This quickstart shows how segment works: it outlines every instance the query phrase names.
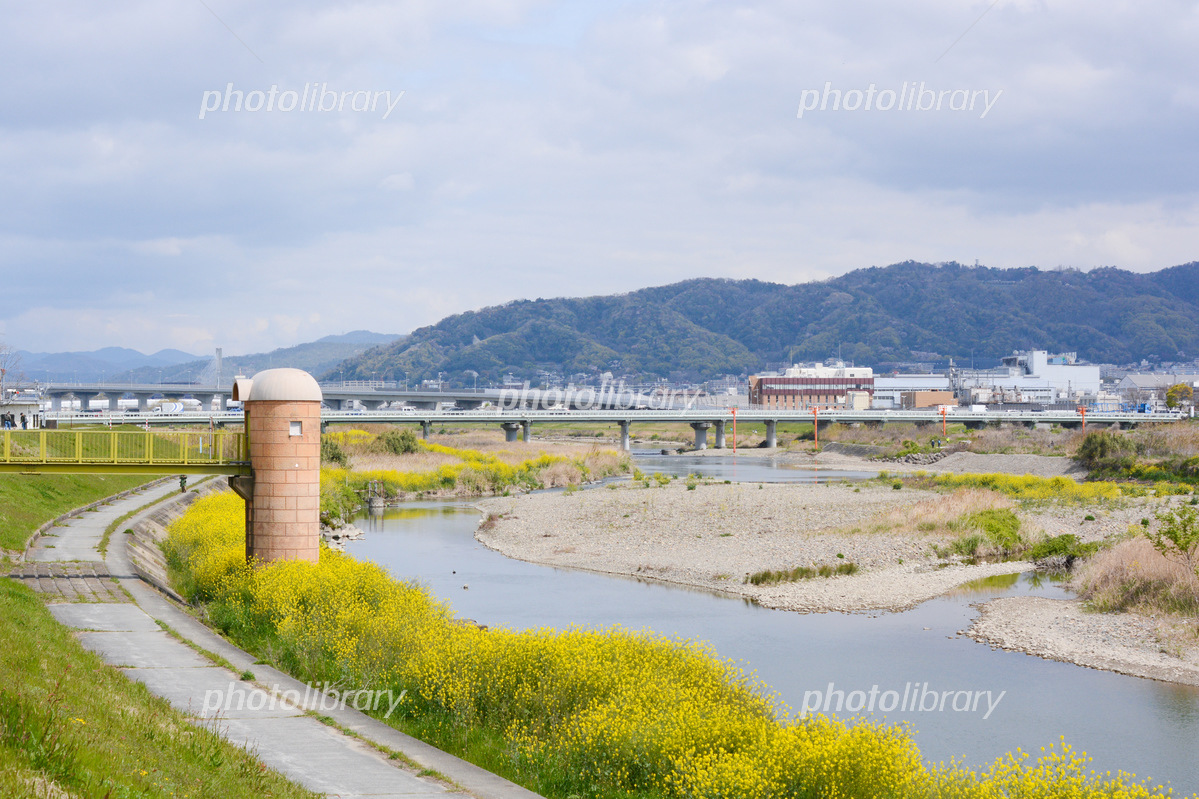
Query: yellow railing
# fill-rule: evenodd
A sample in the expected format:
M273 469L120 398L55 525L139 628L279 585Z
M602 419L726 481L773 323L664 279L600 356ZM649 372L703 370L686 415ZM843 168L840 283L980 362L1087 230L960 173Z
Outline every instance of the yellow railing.
M0 472L183 473L249 474L247 435L242 431L181 432L177 431L47 430L3 430Z

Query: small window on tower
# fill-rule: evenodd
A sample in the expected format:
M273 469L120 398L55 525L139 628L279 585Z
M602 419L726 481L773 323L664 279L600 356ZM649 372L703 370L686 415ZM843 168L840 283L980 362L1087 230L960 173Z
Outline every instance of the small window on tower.
M302 436L302 421L291 421L289 435L292 436Z

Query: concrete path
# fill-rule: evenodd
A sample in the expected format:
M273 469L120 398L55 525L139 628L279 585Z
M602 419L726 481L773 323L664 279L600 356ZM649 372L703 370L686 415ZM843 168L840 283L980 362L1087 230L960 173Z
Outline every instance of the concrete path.
M125 537L114 533L103 566L133 601L121 603L87 601L87 596L63 592L61 601L50 600L49 611L62 623L77 630L80 643L202 724L215 727L232 741L253 751L264 763L311 790L342 799L396 799L403 797L471 795L484 799L537 799L538 795L410 737L354 709L331 694L322 693L262 664L222 639L135 575L126 553ZM170 482L69 521L32 546L27 557L42 564L57 560L82 561L88 567L101 559L96 547L105 528L114 520L154 499L166 499L179 491ZM179 638L227 660L238 672L220 667ZM351 737L309 715L306 711L318 712L366 740ZM420 771L389 755L394 751L415 763ZM447 778L452 784L423 774L433 771Z

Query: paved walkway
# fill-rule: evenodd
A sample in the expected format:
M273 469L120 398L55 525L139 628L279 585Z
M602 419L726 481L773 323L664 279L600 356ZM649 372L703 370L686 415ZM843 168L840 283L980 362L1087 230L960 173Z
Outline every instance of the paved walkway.
M96 548L105 528L114 520L154 499L166 499L179 489L169 483L74 518L37 541L14 574L42 592L56 594L48 608L58 621L77 630L80 643L202 724L216 726L228 739L251 749L264 763L313 791L345 799L397 799L401 797L471 795L484 799L537 799L538 795L397 731L269 667L254 663L254 659L213 633L136 576L126 554L125 537L115 532L103 563ZM385 749L403 754L425 770L420 773L365 742L345 734L305 713L313 710ZM230 662L237 672L218 666L163 627ZM452 785L423 774L434 770L452 781ZM113 593L126 602L114 602Z

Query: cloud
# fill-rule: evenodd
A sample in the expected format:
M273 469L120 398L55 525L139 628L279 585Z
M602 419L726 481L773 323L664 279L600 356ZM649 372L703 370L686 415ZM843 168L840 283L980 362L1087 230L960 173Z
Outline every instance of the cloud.
M169 12L152 3L14 8L0 51L0 68L19 78L0 85L0 174L13 190L0 195L0 321L14 345L32 349L81 349L96 342L151 349L224 346L227 352L262 350L353 328L407 331L450 313L515 298L619 291L703 275L802 281L907 259L958 260L1002 266L1114 265L1143 271L1194 260L1199 208L1196 150L1199 12L1191 5L1004 2L979 18L988 5L925 0L898 6L877 1L849 6L761 2L426 2L212 6L240 42L199 3ZM827 85L846 91L922 84L933 90L1003 91L988 116L943 112L824 111L795 118L802 91ZM390 118L361 113L222 113L196 118L204 91L327 88L334 91L405 92Z

